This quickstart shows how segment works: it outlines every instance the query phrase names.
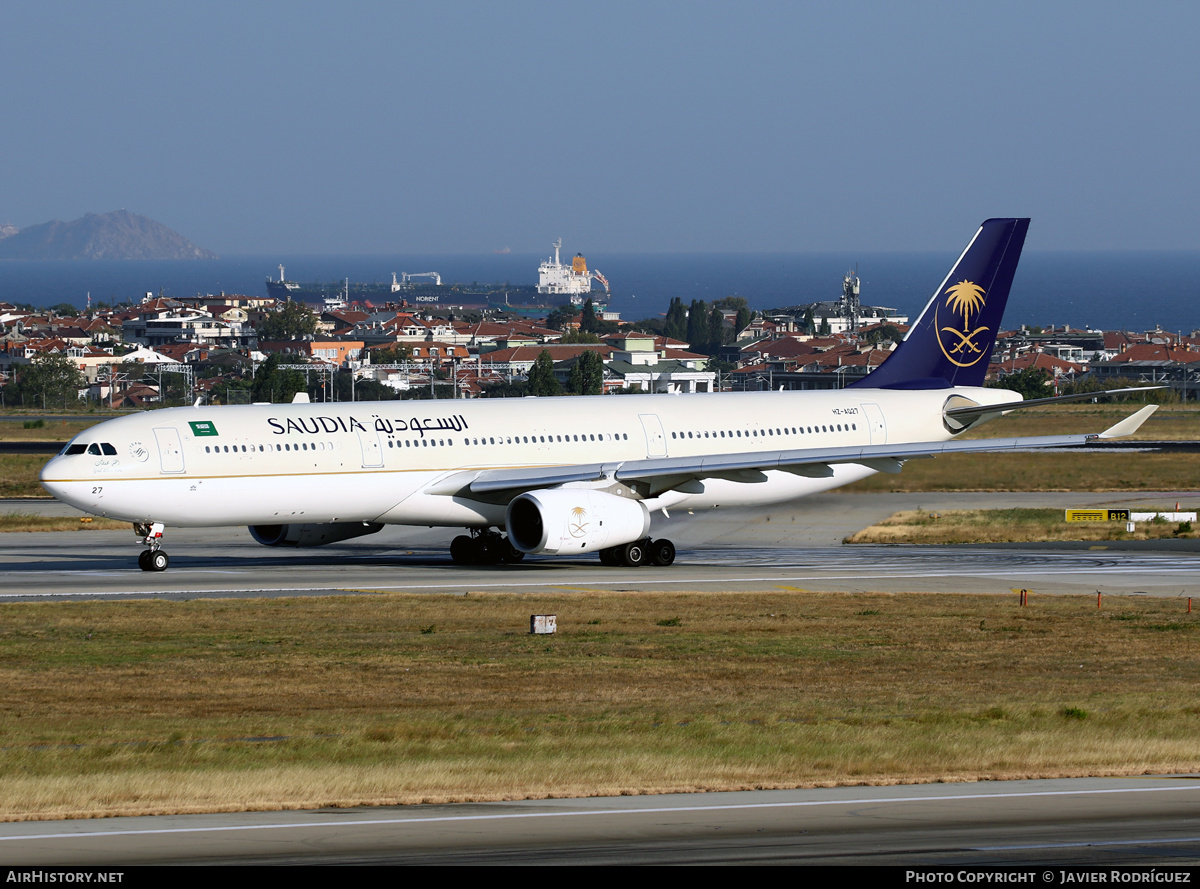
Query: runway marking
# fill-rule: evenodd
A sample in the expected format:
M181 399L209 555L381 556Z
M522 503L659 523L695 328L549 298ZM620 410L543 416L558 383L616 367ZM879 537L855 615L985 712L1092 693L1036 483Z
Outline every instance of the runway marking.
M1200 791L1200 784L1178 786L1022 792L867 798L694 806L605 809L588 809L575 811L483 814L288 823L279 823L202 827L161 828L0 836L0 842L22 840L78 839L92 837L163 835L299 828L315 828L417 824L550 818L733 811L790 808L804 808L846 805L879 805L892 803L932 802L1100 795L1178 791Z
M967 847L972 851L1015 851L1044 849L1089 848L1115 846L1161 845L1200 842L1200 837L1188 837L1184 838L1149 838L1138 840L1103 840L1083 841L1067 843L1055 843L1005 846L975 846Z

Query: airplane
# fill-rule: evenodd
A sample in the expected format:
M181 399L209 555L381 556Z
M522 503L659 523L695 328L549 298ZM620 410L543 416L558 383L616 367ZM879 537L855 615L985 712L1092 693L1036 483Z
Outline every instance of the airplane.
M1098 393L1023 401L1019 393L982 386L1030 220L1006 217L983 222L902 341L878 368L844 389L828 390L602 396L553 399L307 403L303 392L294 403L182 407L110 419L79 434L41 470L41 482L53 496L88 513L131 522L144 547L138 562L144 571L163 571L170 562L161 545L165 527L247 526L254 540L266 546L319 546L371 534L390 524L468 529L452 541L449 554L458 565L516 562L528 554L579 555L597 552L603 565L671 565L676 546L650 534L652 515L678 507L689 510L768 506L846 485L877 472L899 472L906 460L944 455L1059 447L1132 434L1156 408L1148 405L1100 434L958 441L961 432L1020 407L1095 397Z

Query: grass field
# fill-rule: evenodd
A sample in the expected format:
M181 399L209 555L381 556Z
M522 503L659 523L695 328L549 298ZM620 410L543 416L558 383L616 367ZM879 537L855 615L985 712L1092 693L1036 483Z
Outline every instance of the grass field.
M1060 453L1011 453L952 455L929 459L908 460L899 474L879 473L841 490L862 492L985 491L1183 491L1200 490L1200 454L1178 453Z
M766 592L755 594L589 594L425 596L4 605L0 637L0 819L296 807L961 779L1200 771L1200 710L1193 694L1200 676L1199 620L1179 600L1109 598L1100 612L1091 598L1038 598L1022 609L1014 597L951 595L848 595ZM526 635L530 613L557 613L560 633L552 638Z
M1137 522L1134 532L1127 532L1124 523L1066 522L1062 509L1000 509L996 510L955 510L933 513L922 510L900 512L847 538L845 542L852 544L940 544L975 543L1015 543L1041 541L1101 541L1167 539L1195 539L1200 536L1200 530L1193 530L1178 522Z
M108 417L96 417L61 419L45 419L38 426L38 420L19 416L0 416L0 442L66 442L85 429Z
M115 521L110 519L89 516L79 517L66 517L44 516L15 512L0 515L0 533L7 532L96 530L131 530L131 523Z

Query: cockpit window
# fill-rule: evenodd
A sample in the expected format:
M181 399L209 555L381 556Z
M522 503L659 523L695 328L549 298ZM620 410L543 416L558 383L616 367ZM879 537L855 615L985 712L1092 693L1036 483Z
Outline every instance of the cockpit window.
M102 454L111 456L116 454L117 452L114 446L110 443L101 443L101 448Z
M69 444L63 453L66 455L76 455L84 453L88 446L84 444Z
M99 443L93 443L87 447L87 453L91 455L101 455Z

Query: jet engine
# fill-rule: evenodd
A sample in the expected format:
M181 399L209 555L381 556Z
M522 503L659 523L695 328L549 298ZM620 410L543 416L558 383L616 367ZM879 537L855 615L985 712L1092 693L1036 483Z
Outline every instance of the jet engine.
M641 502L598 491L586 489L559 488L523 493L511 501L506 512L506 528L510 542L521 552L555 554L587 553L636 541L647 536L650 524L649 513Z
M384 527L381 523L346 522L340 523L281 524L249 526L248 530L257 543L267 546L313 547L341 541L378 532Z

